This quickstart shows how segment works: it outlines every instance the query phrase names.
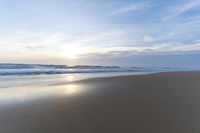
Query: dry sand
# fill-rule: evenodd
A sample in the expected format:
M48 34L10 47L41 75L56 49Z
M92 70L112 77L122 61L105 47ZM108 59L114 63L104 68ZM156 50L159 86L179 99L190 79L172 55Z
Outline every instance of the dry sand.
M200 133L200 72L171 72L167 73L161 73L145 75L112 77L92 79L76 82L70 84L43 86L22 87L2 89L0 92L0 133Z

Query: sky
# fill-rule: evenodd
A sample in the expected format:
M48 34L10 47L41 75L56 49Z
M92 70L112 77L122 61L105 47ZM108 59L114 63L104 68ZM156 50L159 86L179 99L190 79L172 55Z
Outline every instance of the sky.
M79 64L100 65L134 65L138 66L145 65L155 66L159 65L168 66L193 66L198 67L200 63L200 0L0 0L0 58L0 62L13 63L31 63L54 64L60 64L75 65Z

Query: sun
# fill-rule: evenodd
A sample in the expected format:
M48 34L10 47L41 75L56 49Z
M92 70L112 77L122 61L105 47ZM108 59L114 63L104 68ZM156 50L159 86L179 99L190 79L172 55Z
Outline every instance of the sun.
M82 48L79 46L65 46L67 47L63 48L61 53L64 58L73 59L75 59L79 57L79 56L82 52Z

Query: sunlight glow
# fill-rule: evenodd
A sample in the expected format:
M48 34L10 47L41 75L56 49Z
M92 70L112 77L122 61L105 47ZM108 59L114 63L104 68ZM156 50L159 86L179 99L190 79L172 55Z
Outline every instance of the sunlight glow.
M64 48L63 49L61 53L61 56L65 57L63 58L73 59L78 58L79 55L82 54L83 50L82 50L81 46L67 46Z
M66 95L71 95L75 94L80 93L81 90L80 87L79 87L76 85L67 85L64 92Z
M72 75L68 75L64 78L68 81L72 81L76 78Z

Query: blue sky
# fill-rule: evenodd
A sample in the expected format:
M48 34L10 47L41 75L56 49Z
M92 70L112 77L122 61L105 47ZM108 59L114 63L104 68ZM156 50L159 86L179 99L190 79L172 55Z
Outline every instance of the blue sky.
M126 65L144 64L146 62L151 62L150 64L158 64L163 61L159 57L163 57L173 64L174 56L179 61L190 63L190 60L198 61L200 46L200 0L115 0L0 0L0 14L1 18L0 25L0 62L27 63L70 64L69 65L78 64ZM190 57L189 59L185 57Z

